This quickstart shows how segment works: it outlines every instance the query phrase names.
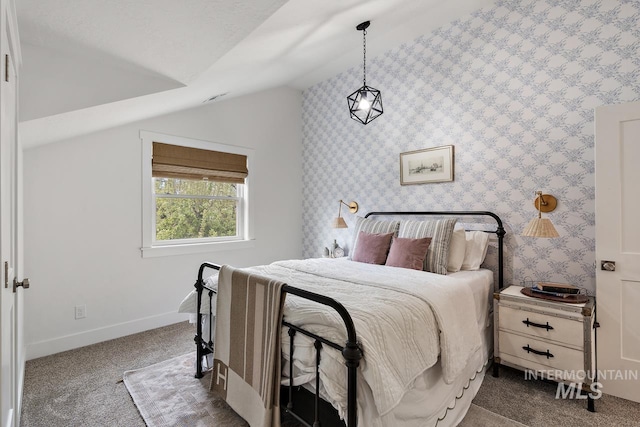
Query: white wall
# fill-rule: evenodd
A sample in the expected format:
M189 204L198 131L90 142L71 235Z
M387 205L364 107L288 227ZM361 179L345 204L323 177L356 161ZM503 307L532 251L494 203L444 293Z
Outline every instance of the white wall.
M281 259L302 257L301 94L296 90L281 88L216 103L57 143L28 150L24 154L25 271L33 286L25 294L25 335L29 359L180 321L187 316L175 314L180 301L192 289L200 262L207 261L243 266L262 264ZM144 130L254 148L255 154L251 183L255 198L255 244L253 248L224 252L142 259L141 254L141 151L140 130ZM87 318L74 320L74 305L87 304Z
M19 120L25 121L153 93L183 87L181 83L131 65L130 67L122 66L98 57L92 57L62 50L57 50L22 42L21 46L23 61L20 78L19 109Z

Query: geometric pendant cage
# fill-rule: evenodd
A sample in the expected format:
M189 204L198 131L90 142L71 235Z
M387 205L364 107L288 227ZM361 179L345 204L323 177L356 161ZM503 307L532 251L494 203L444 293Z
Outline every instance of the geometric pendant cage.
M383 110L382 101L380 91L371 87L364 85L347 97L348 101L351 118L361 122L363 124L367 124L382 114Z
M348 105L351 118L365 125L381 115L383 112L382 100L380 91L366 84L366 30L369 26L371 22L367 21L358 25L356 29L363 32L363 86L355 91L347 97Z

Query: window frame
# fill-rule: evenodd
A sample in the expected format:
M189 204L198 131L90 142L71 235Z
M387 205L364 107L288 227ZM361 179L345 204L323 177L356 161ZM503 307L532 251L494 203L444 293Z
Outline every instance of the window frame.
M152 166L153 142L159 142L169 144L244 155L247 157L247 167L251 172L254 150L249 148L228 145L214 142L158 133L141 130L140 135L142 150L142 239L141 253L143 258L197 253L253 247L253 212L252 193L250 189L250 177L246 178L242 190L241 200L238 207L238 235L230 238L205 238L156 241L156 221L154 184L152 176Z

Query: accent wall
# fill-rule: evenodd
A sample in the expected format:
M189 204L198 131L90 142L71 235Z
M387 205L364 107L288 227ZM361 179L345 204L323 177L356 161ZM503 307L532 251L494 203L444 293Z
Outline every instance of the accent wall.
M488 210L497 213L506 224L507 283L541 279L577 284L592 293L595 289L594 166L594 108L600 105L640 100L640 6L639 2L603 0L509 0L496 3L367 61L367 84L382 91L384 114L365 126L349 118L346 96L362 85L362 66L355 67L303 91L303 252L306 257L320 256L323 248L335 240L348 250L351 242L350 229L334 230L329 225L338 212L338 199L358 201L361 215L369 211L392 210ZM445 145L455 146L455 176L453 182L400 186L399 153ZM537 212L533 204L536 189L558 197L558 208L544 217L551 218L561 237L550 239L520 237L520 233ZM355 218L343 210L346 222L352 227ZM357 32L346 43L359 43ZM372 22L369 33L375 33L376 22Z

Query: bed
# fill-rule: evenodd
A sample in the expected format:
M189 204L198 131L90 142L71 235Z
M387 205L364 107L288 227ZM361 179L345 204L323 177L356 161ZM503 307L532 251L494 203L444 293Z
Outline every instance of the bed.
M371 212L356 222L351 250L353 255L363 252L364 242L357 237L377 237L391 233L398 240L431 236L423 268L414 269L360 262L350 259L318 259L282 261L242 270L286 283L282 289L286 296L281 332L282 368L282 409L305 425L402 426L456 425L464 416L483 379L492 351L492 333L491 294L503 287L503 241L505 233L500 217L490 212L465 211L461 212ZM221 269L217 264L205 263L199 269L195 290L182 302L180 311L197 313L196 356L196 377L202 377L203 361L213 353L217 276L205 276L205 271ZM460 254L460 230L463 237L463 251L475 246L478 234L483 242L473 268L449 272L449 255ZM496 235L494 271L479 267L487 252L489 235ZM480 228L470 228L467 219L489 219L476 225ZM464 222L464 228L455 225Z

